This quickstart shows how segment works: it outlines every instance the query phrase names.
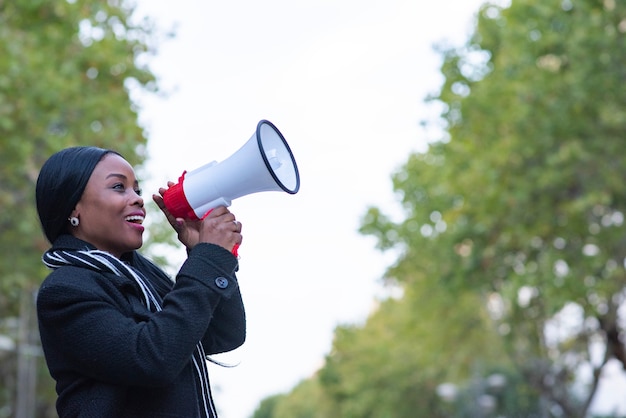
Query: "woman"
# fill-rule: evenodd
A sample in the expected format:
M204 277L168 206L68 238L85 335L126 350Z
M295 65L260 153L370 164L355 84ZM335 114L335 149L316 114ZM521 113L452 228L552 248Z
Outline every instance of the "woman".
M187 221L171 217L162 201L163 188L153 198L177 233L180 241L187 249L188 256L173 282L162 270L135 251L141 247L145 210L138 183L131 165L117 152L93 147L72 147L54 154L42 167L36 186L37 209L44 233L53 246L43 256L44 263L53 270L41 285L37 300L37 309L42 345L51 376L56 380L57 410L60 417L152 418L165 417L217 417L211 397L206 366L206 356L235 349L245 341L245 314L236 276L238 262L232 251L242 242L241 225L225 207L216 208L200 221Z

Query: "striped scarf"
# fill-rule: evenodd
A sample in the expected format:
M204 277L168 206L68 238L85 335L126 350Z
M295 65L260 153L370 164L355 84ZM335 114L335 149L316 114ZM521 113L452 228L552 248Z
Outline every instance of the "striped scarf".
M107 252L96 250L51 250L44 253L42 260L47 267L54 269L66 266L74 266L102 272L109 272L121 277L126 277L136 283L140 288L146 308L152 312L158 312L162 310L162 299L140 272ZM199 341L192 357L196 375L197 385L200 389L199 411L202 418L217 418L217 413L212 399L206 362L207 357L202 345Z

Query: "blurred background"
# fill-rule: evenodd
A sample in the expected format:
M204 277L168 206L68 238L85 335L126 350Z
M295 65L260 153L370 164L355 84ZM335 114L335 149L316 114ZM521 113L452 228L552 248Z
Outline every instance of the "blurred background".
M270 119L286 137L298 163L302 182L299 194L261 193L235 200L231 209L244 226L239 278L248 314L248 338L245 346L217 358L233 368L209 365L216 403L224 418L440 417L626 417L624 329L625 243L624 230L626 160L623 155L626 6L611 0L506 1L442 0L435 4L407 1L236 1L223 4L183 0L175 5L161 0L60 1L20 0L0 5L0 155L2 171L0 259L0 417L56 417L54 387L39 348L33 297L47 272L39 260L48 245L40 231L34 207L34 181L43 162L51 153L71 145L95 145L120 150L135 166L146 196L188 170L227 158L251 137L259 120ZM150 202L144 251L174 275L184 256L155 205Z

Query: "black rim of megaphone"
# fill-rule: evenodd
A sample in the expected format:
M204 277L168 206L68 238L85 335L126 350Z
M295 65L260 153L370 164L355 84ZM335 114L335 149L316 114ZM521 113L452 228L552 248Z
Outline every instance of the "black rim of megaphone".
M261 120L258 124L256 133L257 143L260 150L263 160L271 175L278 185L286 192L290 194L294 194L298 192L300 184L299 170L292 152L287 142L281 132L276 127L276 126L267 120ZM296 187L292 190L285 186L275 174L266 156L261 139L261 128L263 124L267 124L278 134L290 156L294 169L296 177Z

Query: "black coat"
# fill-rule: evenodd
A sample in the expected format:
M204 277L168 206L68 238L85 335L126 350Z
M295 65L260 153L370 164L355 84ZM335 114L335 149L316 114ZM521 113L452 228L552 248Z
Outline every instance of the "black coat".
M162 311L154 313L145 308L139 288L131 279L78 267L67 266L56 269L45 279L38 293L37 308L42 345L51 376L56 380L57 408L60 417L153 418L165 417L192 418L197 416L198 400L191 355L200 339L207 354L225 352L239 347L245 341L245 313L235 272L238 267L237 259L227 250L213 244L199 244L191 250L173 283L157 268L136 252L126 254L123 258L147 277L163 299ZM54 244L52 249L84 249L92 246L69 235L63 235Z

